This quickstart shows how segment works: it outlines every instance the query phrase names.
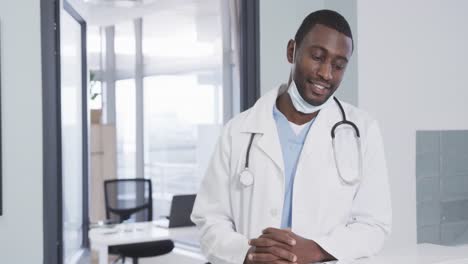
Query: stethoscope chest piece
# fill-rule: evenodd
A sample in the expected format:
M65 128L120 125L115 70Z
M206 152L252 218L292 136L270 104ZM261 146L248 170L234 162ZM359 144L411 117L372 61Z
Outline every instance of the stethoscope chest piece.
M251 186L254 182L254 178L252 174L248 169L249 168L246 168L240 172L239 177L240 177L239 179L241 183L244 187L248 187Z

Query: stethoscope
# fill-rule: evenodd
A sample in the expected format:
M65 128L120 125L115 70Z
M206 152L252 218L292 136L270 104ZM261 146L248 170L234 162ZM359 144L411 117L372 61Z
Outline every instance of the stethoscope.
M331 130L332 145L334 158L338 174L342 182L347 185L353 185L357 183L361 180L362 176L362 157L361 146L360 133L358 127L352 122L346 119L346 115L342 106L338 99L334 96L334 100L340 109L342 117L342 120L334 124ZM337 128L342 125L348 125L352 127L354 131L354 136L356 140L357 145L358 159L358 171L356 177L346 177L344 171L340 170L339 165L338 167L339 162L337 156L335 138L335 132ZM244 187L250 187L254 182L254 177L249 168L249 159L251 147L256 133L252 133L249 142L246 154L244 168L239 174L239 179L241 183Z

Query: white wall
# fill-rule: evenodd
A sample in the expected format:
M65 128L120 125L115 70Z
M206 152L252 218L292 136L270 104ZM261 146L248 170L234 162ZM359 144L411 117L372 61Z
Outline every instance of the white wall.
M3 214L0 218L0 263L43 263L43 248L42 159L42 102L40 26L40 1L34 0L23 1L0 1L1 83L1 99L3 143Z
M415 0L411 1L401 0L385 1L359 0L357 9L359 40L358 51L359 79L359 105L374 115L380 122L385 144L392 194L394 214L394 230L386 250L404 247L416 244L415 138L416 130L437 130L468 129L468 88L466 84L466 78L468 71L468 18L466 14L468 2L461 0L446 1L442 0Z
M356 0L349 0L345 1L339 0L313 0L315 1L305 0L288 1L280 0L260 0L260 74L261 94L264 94L271 89L275 88L282 83L287 83L291 67L287 60L286 53L286 47L289 40L293 38L303 19L311 12L321 9L327 9L336 10L345 17L348 21L354 34L356 34L357 19L356 18ZM336 95L341 99L354 104L358 104L357 87L357 53L355 52L352 57L346 71L345 76Z

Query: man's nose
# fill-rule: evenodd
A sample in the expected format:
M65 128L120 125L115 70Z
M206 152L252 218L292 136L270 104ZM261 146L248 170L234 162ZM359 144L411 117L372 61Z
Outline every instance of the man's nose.
M330 64L326 63L322 63L320 66L318 73L319 76L324 80L329 81L333 78L332 73L332 68Z

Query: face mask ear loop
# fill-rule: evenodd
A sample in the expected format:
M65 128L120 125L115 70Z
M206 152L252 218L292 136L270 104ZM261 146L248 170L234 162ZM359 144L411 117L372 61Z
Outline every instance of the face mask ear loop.
M291 67L291 72L290 70L291 77L291 81L294 82L294 77L295 61L296 47L296 43L293 39L294 42L293 47L293 51Z
M296 47L296 43L294 40L293 49L293 53L292 64L296 63L295 62Z
M293 48L292 63L292 64L293 67L291 67L291 71L292 69L295 65L296 59L295 61L296 47L296 43L294 40Z

